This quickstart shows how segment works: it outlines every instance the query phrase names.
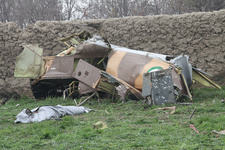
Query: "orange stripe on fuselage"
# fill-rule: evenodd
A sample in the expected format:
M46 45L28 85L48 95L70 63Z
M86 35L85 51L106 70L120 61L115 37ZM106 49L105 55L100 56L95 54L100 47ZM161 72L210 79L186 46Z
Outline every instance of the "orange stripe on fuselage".
M107 67L106 72L116 77L118 77L118 69L121 62L121 61L127 52L121 51L115 51L113 55L109 58L107 65Z
M142 89L143 77L143 73L147 73L148 70L153 67L159 66L163 68L164 69L168 69L170 65L170 64L167 63L163 61L156 59L152 59L149 63L145 65L141 72L135 80L135 88L140 89Z

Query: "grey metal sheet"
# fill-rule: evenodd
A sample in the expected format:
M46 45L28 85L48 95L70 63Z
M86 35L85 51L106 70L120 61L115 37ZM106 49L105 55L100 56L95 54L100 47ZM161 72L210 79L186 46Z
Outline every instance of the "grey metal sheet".
M179 55L181 56L176 57L173 61L175 65L180 67L182 68L182 72L189 88L190 88L190 87L192 84L192 66L188 61L188 56L184 55L185 56Z
M149 73L144 73L143 76L142 92L142 96L145 97L149 96L150 94L151 96L151 74Z
M164 69L166 70L162 70L149 73L151 74L152 90L152 94L151 92L153 103L155 104L160 105L164 103L175 103L176 101L174 93L174 87L172 79L172 74L171 69Z
M80 95L84 94L91 93L95 92L96 90L91 87L87 85L82 82L79 82L78 88L79 92Z

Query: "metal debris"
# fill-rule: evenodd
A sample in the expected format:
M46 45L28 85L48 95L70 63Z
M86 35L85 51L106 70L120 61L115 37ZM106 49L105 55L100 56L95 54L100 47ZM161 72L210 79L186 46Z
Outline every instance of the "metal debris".
M130 49L111 44L106 40L99 36L93 36L91 39L89 32L81 32L80 34L74 35L61 40L63 42L67 45L67 49L56 56L52 56L42 57L43 50L33 45L24 45L24 50L17 58L16 62L15 77L26 78L30 78L33 93L35 98L44 98L50 96L64 96L64 98L68 96L79 97L85 94L90 94L97 92L102 92L106 95L116 99L120 99L124 102L130 96L134 97L138 100L144 100L150 105L155 104L160 105L166 103L176 103L181 96L187 96L192 101L193 80L194 80L199 82L206 86L219 88L221 87L209 79L209 75L198 69L193 67L188 61L188 55L173 56L153 53L135 50ZM79 43L77 39L78 38L84 38L82 43ZM29 69L34 67L36 69Z

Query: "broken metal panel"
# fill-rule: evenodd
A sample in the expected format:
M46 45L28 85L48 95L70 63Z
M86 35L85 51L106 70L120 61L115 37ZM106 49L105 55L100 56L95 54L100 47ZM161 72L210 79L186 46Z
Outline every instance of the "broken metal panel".
M93 88L95 88L97 85L101 77L100 74L100 69L97 68L88 63L81 59L80 59L75 70L73 74L73 77L89 86Z
M106 77L110 77L112 82L113 80L120 84L125 86L134 96L140 100L141 100L145 99L143 98L141 92L132 86L121 79L113 76L110 74L104 71L101 71L101 75L104 75Z
M178 68L173 68L172 71L172 78L174 86L178 88L179 89L181 94L183 95L187 95L188 97L188 93L184 84L181 78L181 74L180 76L181 70L177 69Z
M176 70L175 68L172 68L171 74L172 72L172 78L174 85L175 86L180 90L184 89L183 88L182 82L180 76Z
M174 93L174 85L173 81L172 74L173 69L170 68L170 69L161 70L147 73L144 73L143 78L143 83L142 96L147 98L145 99L148 100L149 106L153 100L153 104L162 105L160 104L167 103L175 103L176 101L176 99Z
M186 55L181 55L177 57L172 60L172 61L175 65L176 66L181 67L182 69L181 73L183 74L187 84L188 88L190 88L192 84L192 66L188 61L188 56Z
M95 89L94 89L91 87L87 85L82 82L79 82L78 89L80 95L91 93L95 92L97 90Z
M180 74L182 80L184 84L185 89L184 90L186 93L187 91L187 96L189 97L190 101L193 101L191 92L190 91L187 83L185 78L183 74L181 72L181 76Z
M65 56L63 57L53 57L53 58L48 60L49 63L46 63L46 69L47 67L46 74L42 77L45 79L61 79L72 78L73 68L74 62L74 58L71 56Z
M76 47L76 51L74 55L75 58L97 58L108 57L108 55L111 49L110 47L106 46L99 45L95 43L91 42L84 42L84 43L79 45Z
M128 95L129 90L127 89L125 85L120 85L116 87L116 89L118 93L119 97L120 95L121 100L125 100L127 95Z
M142 89L143 73L145 73L152 68L156 67L160 67L163 69L168 69L171 64L165 62L161 60L152 58L148 56L136 54L128 52L115 50L112 50L109 56L109 58L106 71L115 77L116 77L124 81L132 86L137 89Z
M106 75L107 77L105 77L105 76L101 74L102 76L100 81L97 87L98 90L105 92L111 95L113 96L111 97L115 97L118 98L122 100L125 100L128 95L129 90L128 89L127 87L116 80L116 79ZM108 76L110 78L107 78Z
M209 78L213 76L205 72L200 69L193 67L192 68L192 72L194 70L198 72L199 72L205 76L209 77Z
M222 88L217 84L212 81L203 74L203 72L198 70L199 69L193 68L193 79L199 82L205 86L212 87L220 89Z
M44 62L42 59L43 49L40 48L34 45L28 44L23 44L24 49L22 53L16 58L15 67L14 76L20 78L28 78L35 79L37 78L44 73Z
M88 32L84 30L83 30L79 33L77 33L62 39L59 40L62 41L69 49L72 45L72 47L76 47L76 46L80 44L76 39L75 37L79 37L79 41L87 40L87 39L91 37L91 34ZM74 54L76 51L76 49L75 48L70 51L71 53L69 54ZM57 56L60 55L62 54L58 54ZM63 53L66 51L62 52Z
M113 96L111 97L118 97L119 99L119 94L116 88L116 87L120 85L120 84L114 77L107 73L103 71L101 71L101 77L100 81L97 86L97 90L99 90L107 93L111 95Z
M152 91L151 87L152 85L151 81L151 77L150 73L144 73L143 76L143 80L142 91L142 95L143 97L147 97L147 96L151 95L151 89Z
M152 90L151 94L152 98L154 104L160 105L164 103L175 103L176 101L174 93L174 85L173 85L171 69L164 69L166 70L161 70L153 72L150 73L151 77L152 86Z
M183 95L187 95L188 97L188 93L184 84L181 78L179 72L178 74L179 70L178 70L174 67L170 68L171 70L172 82L174 87L179 88L177 89L176 90L180 89L179 90L179 93ZM151 95L152 91L152 74L150 73L144 73L143 76L143 80L142 95L143 97L147 97ZM177 93L175 91L173 92ZM161 78L160 79L161 81Z
M117 97L116 87L115 83L109 82L106 78L102 77L100 80L100 81L97 86L97 90L100 91L102 91L111 95L114 97L116 95Z
M64 51L58 54L57 56L61 56L62 57L67 55L73 52L74 51L75 53L75 47L71 46L71 47Z

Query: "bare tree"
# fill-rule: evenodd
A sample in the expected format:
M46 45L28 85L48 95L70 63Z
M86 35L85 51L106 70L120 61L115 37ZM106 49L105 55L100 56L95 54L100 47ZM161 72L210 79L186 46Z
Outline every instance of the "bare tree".
M12 12L13 8L14 10L13 5L13 0L0 0L0 21L3 22L8 22L13 20L11 19L13 15Z
M191 11L200 11L204 12L207 11L211 11L223 9L225 8L225 1L223 0L190 0Z
M137 0L139 1L132 0L90 0L89 2L88 13L88 17L91 18L101 18L120 17L130 16L145 15L149 15L154 13L152 13L153 9L153 4L151 0Z
M150 15L167 14L180 14L198 11L210 11L224 9L225 7L225 1L223 0L137 0L139 1L133 0L90 0L89 2L88 13L88 18L107 18L114 17L135 16L137 15L142 16Z
M14 17L15 22L19 24L19 26L23 27L30 23L34 23L39 20L62 20L62 7L58 0L15 0Z
M211 11L216 10L225 9L225 0L137 0L75 0L0 0L0 22L6 22L13 21L23 28L29 24L34 23L39 20L60 20L83 19L94 19L119 17L132 16L144 16L148 15L169 14L180 14L192 12L203 11Z
M82 17L86 17L86 13L85 13L87 9L87 2L88 1L84 0L82 2L79 0L61 0L61 1L63 5L63 14L64 20L79 19L84 18Z
M24 28L27 24L36 22L38 20L62 20L62 3L58 0L0 0L0 21L3 22L15 21L20 27Z

